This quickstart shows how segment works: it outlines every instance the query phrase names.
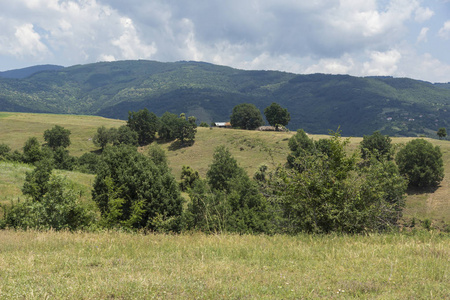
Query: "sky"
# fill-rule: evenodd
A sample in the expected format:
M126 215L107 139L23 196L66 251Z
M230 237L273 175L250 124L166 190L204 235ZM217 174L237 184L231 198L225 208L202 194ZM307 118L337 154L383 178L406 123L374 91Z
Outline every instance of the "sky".
M42 64L55 64L65 66L107 61L143 59L170 62L185 60L201 61L248 70L276 70L302 74L320 73L333 74L348 74L356 76L383 76L406 77L433 82L450 82L450 0L188 0L0 0L0 71L15 69Z

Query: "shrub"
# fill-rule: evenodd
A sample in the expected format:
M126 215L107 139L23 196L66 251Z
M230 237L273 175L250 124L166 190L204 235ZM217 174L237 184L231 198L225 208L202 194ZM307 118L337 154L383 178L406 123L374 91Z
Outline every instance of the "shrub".
M153 159L138 153L136 148L128 146L106 147L102 157L94 184L92 195L99 208L103 218L111 218L111 206L120 212L114 213L115 217L110 223L114 221L115 226L133 229L142 228L152 230L158 229L156 224L161 224L161 221L170 221L171 230L175 231L179 230L179 220L181 215L183 203L177 183L171 174L166 163L156 164ZM116 191L113 198L110 191Z
M302 151L292 162L295 168L278 168L275 174L265 174L264 181L269 179L269 183L263 184L265 194L269 201L275 201L274 207L279 209L280 216L273 216L277 223L282 225L282 232L294 233L301 232L326 233L333 232L354 233L368 231L381 231L396 225L404 204L404 194L406 187L406 183L393 162L376 160L371 164L362 168L358 166L355 154L348 156L345 150L348 140L343 140L337 132L329 140L328 150L330 154L325 154L319 151ZM300 144L294 139L295 145L306 145L305 149L313 149L312 142L305 139L305 135L301 134Z
M191 201L185 214L185 218L188 229L196 229L208 232L220 232L224 231L241 233L268 232L269 216L267 210L267 206L265 198L261 195L256 185L238 165L225 147L221 146L216 149L214 154L213 163L207 173L208 179L208 183L200 179L195 180L192 188L188 190Z
M65 179L61 176L51 175L47 183L47 191L38 198L30 198L22 202L18 202L5 210L5 226L9 227L25 229L31 228L40 229L48 229L52 228L56 230L67 229L73 230L85 228L91 224L94 220L94 215L80 203L78 202L76 194Z
M383 158L390 160L392 155L391 137L382 135L379 131L375 131L371 136L364 135L363 139L360 144L361 154L363 159L367 159L372 156L379 160Z

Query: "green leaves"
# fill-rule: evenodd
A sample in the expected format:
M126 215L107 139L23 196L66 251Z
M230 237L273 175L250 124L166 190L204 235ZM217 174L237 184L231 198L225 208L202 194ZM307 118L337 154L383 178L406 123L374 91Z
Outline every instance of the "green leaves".
M444 172L442 154L438 146L434 146L429 142L423 139L414 139L406 144L398 153L396 157L396 161L399 167L400 173L408 177L409 185L421 188L428 187L437 187L444 177Z
M270 125L276 127L276 131L277 130L279 125L285 126L289 123L290 119L290 114L287 110L286 108L282 108L278 103L273 102L270 106L266 107L264 111L264 114L267 120Z
M237 105L233 108L232 114L230 117L230 122L233 127L243 129L253 130L264 124L264 122L261 113L257 107L253 104L245 103Z

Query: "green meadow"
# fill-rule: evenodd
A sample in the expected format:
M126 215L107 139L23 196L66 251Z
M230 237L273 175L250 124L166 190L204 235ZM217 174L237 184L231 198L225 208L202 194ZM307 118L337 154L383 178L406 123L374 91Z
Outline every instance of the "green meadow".
M49 232L0 230L0 299L221 299L315 299L450 299L450 235L446 230L450 222L449 184L450 180L450 141L429 139L433 143L441 147L445 166L445 178L437 189L418 192L413 190L408 191L402 226L397 233L365 235L307 235L287 236L245 235L186 233L177 235L112 232ZM242 167L252 176L260 164L265 164L272 168L285 162L288 151L288 139L295 133L246 131L241 130L198 128L194 146L174 150L171 143L159 144L166 151L173 174L179 179L182 165L189 165L205 177L214 149L220 145L226 145ZM11 113L0 113L0 143L6 143L14 150L20 150L27 139L34 135L43 143L43 132L57 124L72 131L69 150L72 155L79 156L86 152L98 150L91 140L99 126L116 127L123 125L124 121L87 116ZM26 172L31 170L30 165L0 161L0 204L7 204L24 198L21 191ZM56 171L67 178L82 200L93 205L90 192L95 176L78 172ZM350 138L349 151L357 150L361 137ZM421 222L428 219L433 223L430 231L422 229ZM412 138L392 138L395 144L405 143ZM413 220L417 223L415 228L409 228ZM327 137L313 135L314 139ZM147 148L140 148L144 154Z
M317 236L309 235L287 236L257 236L185 234L179 235L148 235L113 232L91 233L48 232L18 232L8 230L0 232L0 298L5 299L450 299L450 240L447 235L425 232L414 234L391 234L360 236Z

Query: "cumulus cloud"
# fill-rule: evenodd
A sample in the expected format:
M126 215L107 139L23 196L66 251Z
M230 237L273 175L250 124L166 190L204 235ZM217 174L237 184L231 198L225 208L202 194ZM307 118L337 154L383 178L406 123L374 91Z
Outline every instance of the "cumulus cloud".
M438 33L441 38L445 39L449 39L450 37L450 20L448 21L446 21L443 26L439 31Z
M441 30L436 29L435 19L440 18L438 5L446 5L439 1L429 2L422 0L317 0L313 1L279 0L246 1L236 0L194 0L188 1L166 0L14 0L11 4L2 6L0 13L0 66L6 66L13 59L31 65L38 60L67 65L100 61L110 61L128 59L153 59L162 61L199 60L246 69L274 69L299 73L349 73L353 75L399 75L406 69L404 62L406 57L400 45L408 44L412 47L428 47L435 39L437 30L443 41L450 37L450 21L441 20ZM425 70L422 76L432 78L434 72ZM423 59L423 53L417 53L415 59ZM437 58L435 53L434 59L445 59L444 54Z
M418 7L416 11L415 12L415 20L418 22L424 22L428 20L434 15L434 11L433 11L429 8Z
M385 52L373 51L369 53L370 61L365 62L363 65L363 73L367 75L393 75L398 68L397 64L402 57L400 52L394 49L395 50L390 50Z

